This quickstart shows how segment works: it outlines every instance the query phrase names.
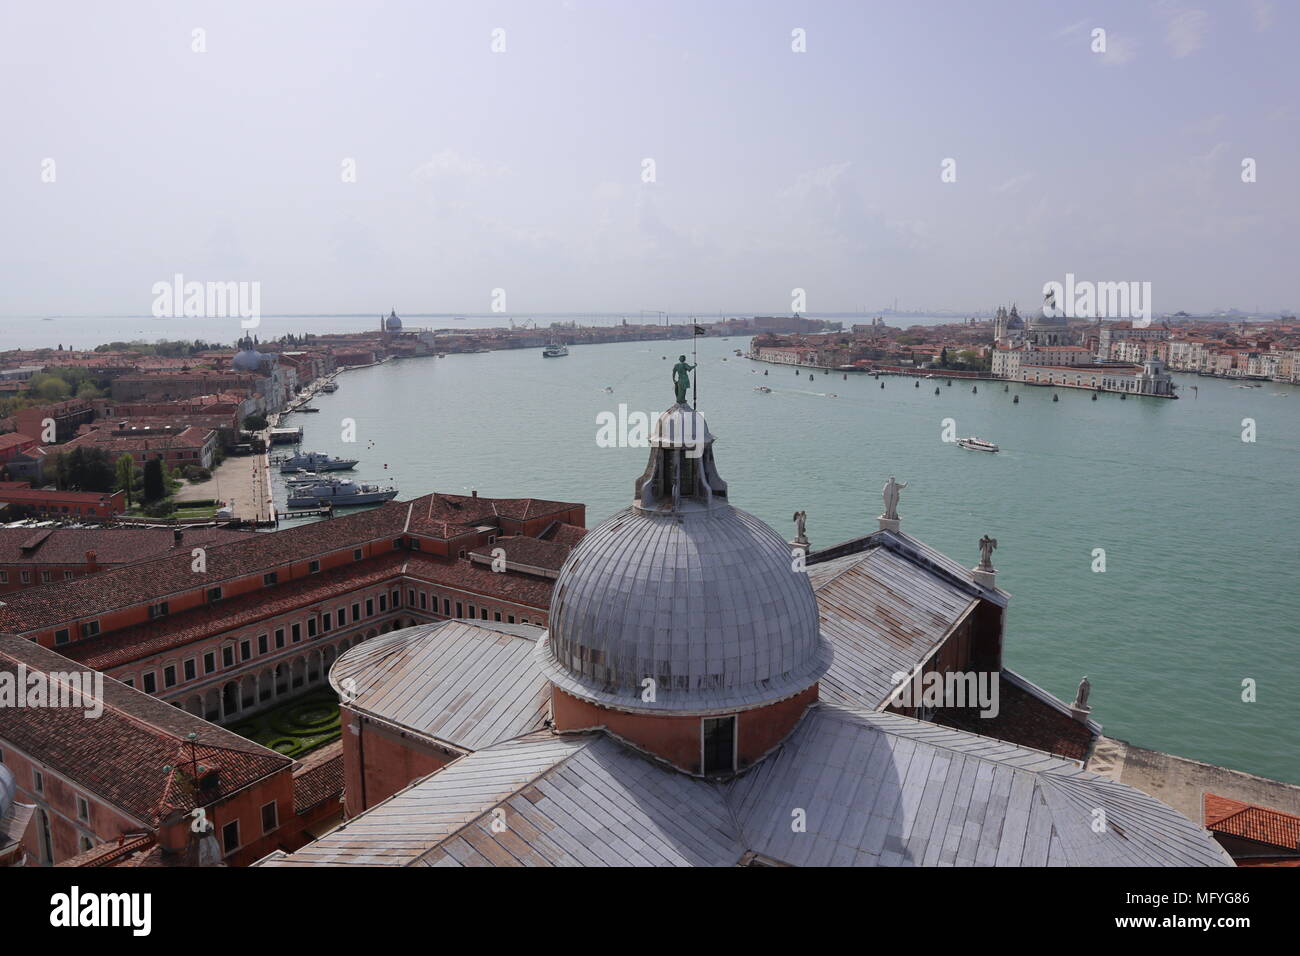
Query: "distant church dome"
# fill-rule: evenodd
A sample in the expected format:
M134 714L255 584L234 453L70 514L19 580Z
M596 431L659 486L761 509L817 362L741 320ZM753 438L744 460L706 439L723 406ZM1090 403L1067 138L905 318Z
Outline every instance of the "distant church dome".
M538 644L538 657L545 674L560 690L588 702L632 713L693 714L753 708L796 695L814 685L830 665L831 650L820 634L818 607L807 574L793 569L791 547L763 521L728 504L726 483L717 475L712 452L713 438L702 416L682 403L665 412L652 429L650 463L636 486L636 501L588 533L562 566L553 592L548 632ZM647 694L647 677L653 680L653 695Z
M395 310L391 310L389 316L385 321L385 327L387 331L394 332L402 330L402 322L400 318L395 315Z
M247 372L258 372L264 357L261 353L257 352L251 338L247 337L240 342L240 350L232 360L232 366L236 371Z

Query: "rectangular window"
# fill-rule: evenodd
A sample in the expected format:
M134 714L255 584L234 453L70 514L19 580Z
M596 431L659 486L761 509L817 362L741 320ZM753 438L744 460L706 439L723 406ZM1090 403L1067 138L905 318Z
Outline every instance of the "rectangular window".
M269 650L269 634L258 635L258 654L263 655L267 654Z
M210 651L205 653L203 657L205 674L210 674L214 672L216 668L215 661L215 653Z
M229 822L222 827L222 842L224 853L229 854L239 847L239 823L237 819Z
M167 665L164 669L163 673L164 679L164 688L170 688L176 685L176 669L175 665Z
M60 629L55 632L55 641L56 645L66 644L70 639L70 633L69 629Z
M387 596L382 594L378 597L379 603L379 609L380 613L384 613L387 609Z
M275 647L278 649L282 649L285 645L285 632L283 628L278 628L275 632Z
M370 617L374 615L374 599L367 599L365 603L366 605L366 616Z
M355 622L359 621L360 617L360 603L355 603L351 605L352 617L352 621Z
M415 589L408 589L407 598L407 607L414 607L417 601Z
M704 718L702 722L702 766L704 774L727 773L735 771L736 716Z
M277 829L278 823L277 804L273 801L266 804L261 808L262 826L263 835L268 834Z
M346 625L346 608L338 608L336 614L337 626L342 627Z
M488 609L484 608L480 608L480 616L482 620L488 620Z
M423 611L428 609L428 593L421 591L419 595L420 603L420 609Z
M77 817L80 821L89 822L89 805L87 800L80 796L76 796Z
M410 549L414 551L421 551L421 543L420 539L416 538L412 538L409 545Z
M502 618L501 617L501 611L494 611L494 622L500 622Z
M234 645L227 645L222 648L222 663L223 667L231 667L234 663Z
M443 600L443 614L446 618L451 616L450 607L450 600L445 598Z
M33 769L33 791L39 794L44 794L44 778L42 773L38 770Z
M156 680L156 674L153 672L147 672L142 675L142 689L147 693L151 694L155 693L157 689Z
M278 583L278 572L272 572L264 573L263 578L263 582L264 586L274 585L274 584Z
M52 577L51 572L47 570L43 570L41 573L41 579L43 583L49 583L52 581Z
M511 614L507 615L507 619L508 623L513 624L515 623L515 616Z
M240 662L247 661L251 658L251 642L246 639L241 641L240 646Z
M312 574L318 573L320 570L320 560L313 560L309 562L309 573Z
M298 623L291 624L292 642L297 644L301 639L301 625Z
M63 580L72 580L74 577L74 573L66 569L63 573Z
M327 611L321 616L321 625L323 632L329 632L332 628L332 623L333 619L331 613Z
M362 560L363 554L362 549L358 548L354 550L353 555L354 561L358 561Z
M214 603L220 601L222 598L222 588L219 586L207 589L207 599L209 603Z
M21 583L30 583L30 572L26 570L20 572Z
M184 679L187 681L192 681L196 679L196 663L195 659L186 659L183 664Z
M393 548L396 550L400 550L404 548L404 539L398 538L393 541Z
M98 621L91 621L81 624L81 633L83 638L88 638L100 634L100 626Z
M456 617L461 618L464 616L463 611L463 607L462 602L457 601L456 604Z
M400 589L394 589L391 593L391 606L395 609L401 606L401 594Z
M169 606L168 602L160 602L150 606L149 611L149 617L151 620L167 616L169 612Z

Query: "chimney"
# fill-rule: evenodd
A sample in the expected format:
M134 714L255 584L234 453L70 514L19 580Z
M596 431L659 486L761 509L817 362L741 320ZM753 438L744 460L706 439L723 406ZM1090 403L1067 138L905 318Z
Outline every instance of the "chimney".
M97 562L97 552L94 550L87 550L85 553L85 560L88 573L95 573L99 568Z
M471 489L471 496L475 498L477 498L477 489Z
M182 545L184 530L178 527L173 530L174 540L174 546L179 547Z

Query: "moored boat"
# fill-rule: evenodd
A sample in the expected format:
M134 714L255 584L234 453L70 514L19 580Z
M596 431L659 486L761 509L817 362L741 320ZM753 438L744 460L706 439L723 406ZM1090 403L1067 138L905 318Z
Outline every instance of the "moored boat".
M372 484L364 484L343 480L327 480L311 484L299 485L292 488L286 504L291 508L312 508L330 505L338 507L355 506L391 501L398 493L396 489L385 488Z
M353 468L359 461L353 459L345 459L314 452L309 452L289 457L280 463L280 470L282 474L292 474L301 471L315 472L345 470Z

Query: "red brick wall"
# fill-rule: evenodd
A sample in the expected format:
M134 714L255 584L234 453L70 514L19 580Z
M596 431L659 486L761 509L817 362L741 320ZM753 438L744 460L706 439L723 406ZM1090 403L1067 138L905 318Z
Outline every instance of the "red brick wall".
M697 716L681 717L634 714L598 707L553 687L552 705L555 727L562 732L602 727L689 772L700 773L703 718ZM806 708L818 699L819 687L814 685L794 697L766 706L738 713L737 728L738 769L750 765L783 739L793 729Z
M359 714L345 706L340 706L340 715L343 734L345 813L350 818L381 802L415 781L443 767L458 755L444 752L418 737L401 736L400 732Z

